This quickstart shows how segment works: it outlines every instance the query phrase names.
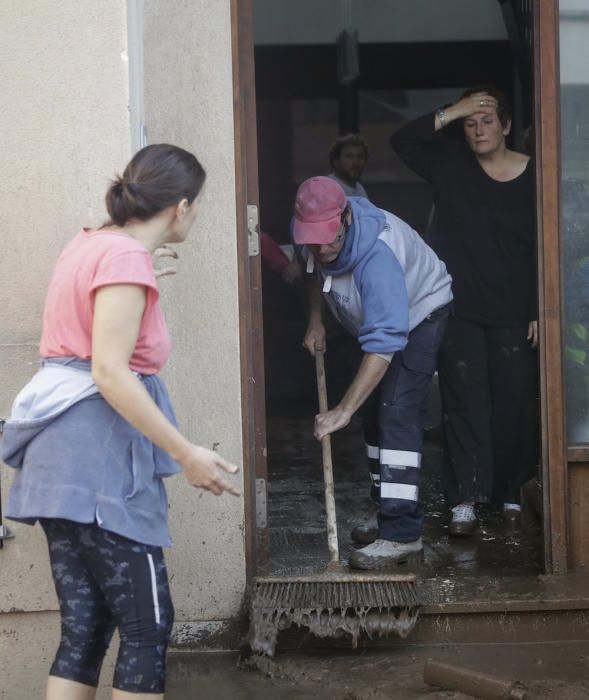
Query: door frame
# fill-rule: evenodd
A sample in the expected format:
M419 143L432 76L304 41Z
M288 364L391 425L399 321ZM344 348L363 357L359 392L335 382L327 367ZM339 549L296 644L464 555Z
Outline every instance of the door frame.
M246 569L246 576L249 581L264 562L268 553L268 533L266 525L266 503L267 467L263 324L261 268L259 249L259 232L248 219L248 205L259 208L255 78L252 0L231 0L231 27L235 146L236 214L238 261L239 330L240 342L242 430L245 510L244 514Z
M544 560L546 573L563 575L568 572L568 477L562 349L563 335L563 304L561 267L560 184L560 119L558 40L559 36L559 0L538 0L532 4L534 14L534 116L535 120L538 247L539 322L544 530ZM239 306L240 318L241 374L245 486L245 516L246 572L250 578L263 563L268 551L268 533L266 527L266 485L267 481L263 325L260 256L248 254L247 204L259 206L253 18L253 0L231 0L231 26L233 65Z
M564 315L562 283L561 217L560 182L560 88L559 61L559 0L539 0L534 4L534 56L537 218L538 242L539 332L541 392L542 463L544 511L544 553L546 573L565 575L568 570L569 537L568 532L568 472L565 421L565 389L563 369L563 321Z

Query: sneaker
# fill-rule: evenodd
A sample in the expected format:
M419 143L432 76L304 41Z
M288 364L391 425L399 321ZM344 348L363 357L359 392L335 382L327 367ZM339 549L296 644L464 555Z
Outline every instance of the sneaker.
M370 544L378 538L378 527L377 514L375 513L354 527L350 534L353 541L359 544Z
M421 556L423 552L422 538L416 540L411 542L403 543L382 539L377 539L372 543L351 553L349 561L350 567L357 569L370 570L382 568L392 565L400 564Z
M456 506L451 509L452 517L449 527L449 535L453 537L470 537L476 530L478 526L478 521L473 504L463 503Z

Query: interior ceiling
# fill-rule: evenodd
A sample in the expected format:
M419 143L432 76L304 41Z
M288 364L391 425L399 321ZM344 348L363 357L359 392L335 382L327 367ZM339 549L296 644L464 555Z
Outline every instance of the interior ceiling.
M374 0L289 0L253 0L255 42L260 45L309 44L333 44L341 30L348 26L358 29L360 43L399 43L473 41L494 41L507 39L506 30L498 0Z

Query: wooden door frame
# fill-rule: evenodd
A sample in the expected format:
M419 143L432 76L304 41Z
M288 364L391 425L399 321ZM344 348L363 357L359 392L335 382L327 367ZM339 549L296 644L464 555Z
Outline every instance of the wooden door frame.
M563 339L563 302L561 269L560 145L559 4L558 0L538 0L534 5L534 64L538 261L540 317L539 322L542 436L542 465L544 504L544 556L546 573L566 574L568 569L568 476L562 347ZM239 302L245 506L246 571L250 578L267 554L267 532L265 522L265 489L267 484L263 325L260 256L250 256L248 252L247 204L259 206L253 20L252 0L231 0L231 27L233 64Z
M241 369L241 396L245 511L244 515L246 570L248 581L252 577L267 555L266 500L267 473L263 322L260 253L252 254L247 212L248 204L259 208L255 78L252 0L231 0L231 24L235 149L235 159L238 265L239 325Z
M561 215L560 184L561 180L560 153L559 0L538 0L535 4L534 31L535 127L536 153L539 301L540 314L539 333L541 390L542 464L544 507L544 551L546 573L566 574L568 569L568 472L565 421L565 389L563 369L563 322L564 314L562 284Z

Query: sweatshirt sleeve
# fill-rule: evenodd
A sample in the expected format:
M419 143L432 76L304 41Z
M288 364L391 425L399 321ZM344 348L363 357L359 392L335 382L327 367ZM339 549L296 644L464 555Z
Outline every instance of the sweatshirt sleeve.
M383 242L378 241L365 264L355 271L356 283L361 296L363 313L363 322L358 334L358 339L363 351L367 353L379 354L390 361L394 352L403 350L407 342L409 331L409 313L408 298L403 271L394 253Z
M442 137L441 132L435 132L435 113L432 112L420 117L397 130L390 138L390 142L393 149L412 171L431 183L436 165L445 161L453 144Z

